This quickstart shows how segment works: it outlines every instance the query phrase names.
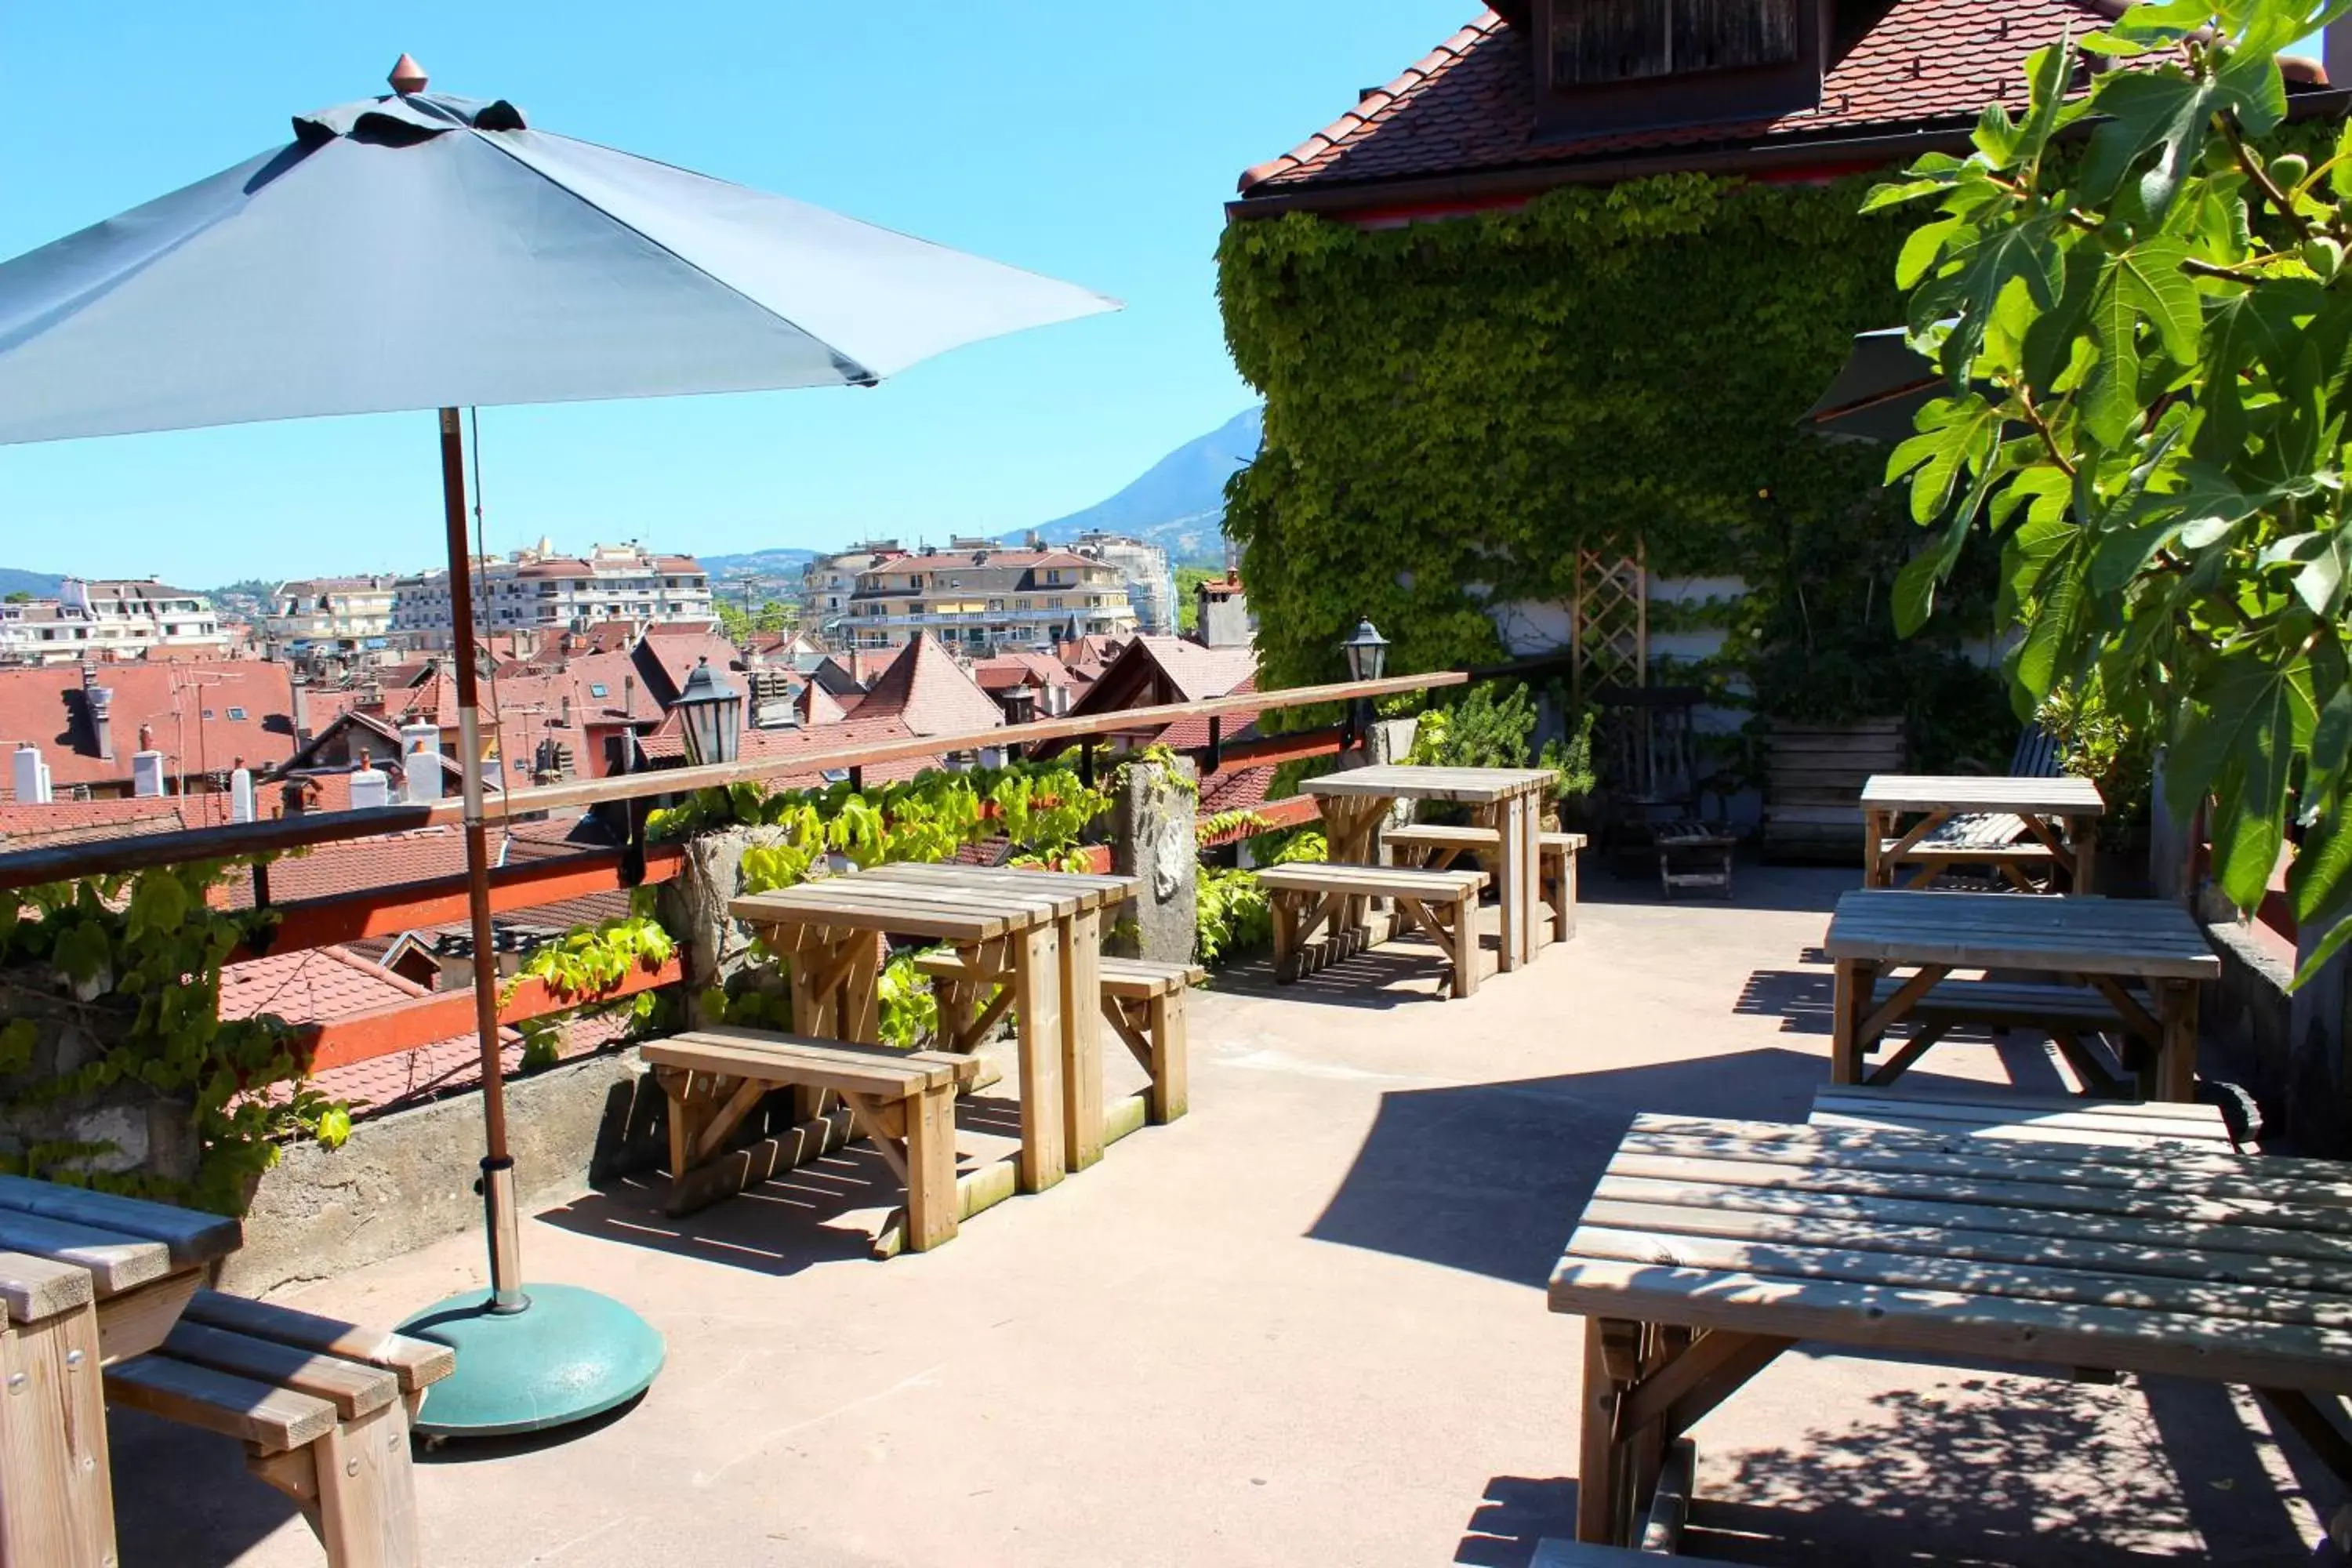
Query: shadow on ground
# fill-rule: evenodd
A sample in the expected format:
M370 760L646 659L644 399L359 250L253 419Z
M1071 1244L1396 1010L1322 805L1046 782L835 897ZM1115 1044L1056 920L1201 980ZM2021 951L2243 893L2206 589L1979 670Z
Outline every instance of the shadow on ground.
M1392 1091L1383 1096L1375 1121L1336 1194L1307 1234L1315 1239L1377 1250L1538 1287L1545 1283L1586 1201L1631 1121L1640 1110L1801 1121L1823 1071L1818 1053L1773 1049L1637 1068L1467 1086Z
M120 1561L129 1568L227 1568L242 1560L251 1548L291 1521L308 1536L291 1500L246 1472L242 1444L128 1409L109 1408L108 1424Z
M574 1201L537 1214L537 1221L580 1234L782 1278L821 1264L867 1258L877 1230L904 1201L904 1184L877 1150L861 1140L680 1217L665 1213L669 1180L660 1170L617 1175ZM1011 1153L1020 1140L1020 1110L1016 1100L988 1096L964 1098L956 1103L960 1174Z

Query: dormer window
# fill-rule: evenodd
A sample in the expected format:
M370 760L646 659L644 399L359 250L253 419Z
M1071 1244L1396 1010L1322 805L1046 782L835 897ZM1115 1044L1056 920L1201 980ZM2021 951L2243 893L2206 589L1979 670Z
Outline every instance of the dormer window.
M1543 132L1556 137L1761 119L1818 104L1832 0L1542 0L1536 9L1536 56Z

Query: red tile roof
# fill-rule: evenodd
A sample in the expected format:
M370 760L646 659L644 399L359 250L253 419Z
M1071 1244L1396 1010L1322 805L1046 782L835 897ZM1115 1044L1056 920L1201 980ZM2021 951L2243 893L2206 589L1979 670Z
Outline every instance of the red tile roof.
M221 825L228 820L228 797L225 795L199 794L188 795L54 802L39 805L0 802L0 852Z
M97 684L112 693L108 712L114 760L101 761L85 703L81 668L74 664L0 669L0 758L26 742L39 746L59 794L78 785L129 784L142 726L153 748L164 752L167 776L200 771L226 772L240 762L257 771L287 761L294 748L288 667L252 659L173 663L122 662L100 666Z
M2100 0L1894 0L1894 4L1826 72L1818 106L1762 119L1578 136L1538 133L1535 65L1529 36L1489 10L1292 152L1245 171L1238 185L1245 198L1300 190L1544 165L1656 151L1801 144L1971 123L1985 103L2021 93L2025 57L2071 29L2076 37L2110 22L2116 7Z
M918 735L950 734L999 727L1004 722L1003 710L937 641L925 632L908 644L869 689L859 709L860 718L895 718Z

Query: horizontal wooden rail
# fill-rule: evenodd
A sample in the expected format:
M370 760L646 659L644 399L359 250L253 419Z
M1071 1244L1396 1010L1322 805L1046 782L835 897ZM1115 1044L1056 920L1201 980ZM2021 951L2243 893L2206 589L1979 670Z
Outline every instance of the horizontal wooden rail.
M462 923L468 920L467 877L459 875L372 889L327 898L273 905L283 916L266 946L268 952L288 952L436 926ZM490 874L490 904L496 915L621 889L622 852L603 850L495 868ZM671 880L683 869L685 852L680 846L658 846L646 850L645 884Z
M476 1028L473 991L462 988L321 1022L304 1032L313 1073L401 1053L445 1040L471 1036ZM594 1004L617 1000L677 983L683 975L682 963L676 955L659 966L638 966L610 989L587 995L555 992L538 977L524 978L499 1011L501 1025L512 1025Z
M487 817L492 825L552 811L688 792L736 783L846 769L895 761L1160 727L1189 718L1276 710L1459 686L1473 679L1466 671L1434 671L1426 674L1261 692L891 742L844 746L734 763L664 770L507 792L492 796ZM220 859L461 822L462 803L446 799L436 804L396 806L362 812L310 813L276 819L0 854L0 890L159 866Z
M1216 771L1221 772L1277 764L1319 756L1339 754L1343 751L1344 729L1338 726L1260 737L1220 745L1216 754ZM1191 753L1202 763L1203 773L1208 772L1209 749L1201 747Z

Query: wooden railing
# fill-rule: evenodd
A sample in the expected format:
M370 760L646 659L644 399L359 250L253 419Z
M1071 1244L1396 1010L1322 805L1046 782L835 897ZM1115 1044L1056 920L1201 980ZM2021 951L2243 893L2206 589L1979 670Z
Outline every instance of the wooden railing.
M724 765L657 771L494 795L488 811L489 826L552 811L681 795L700 788L1014 745L1030 746L1163 727L1183 720L1291 709L1457 686L1473 678L1469 672L1441 673L1265 692L950 734L820 750ZM463 808L454 801L353 812L305 814L248 824L108 840L0 855L0 889L202 860L224 859L455 825ZM280 917L260 949L237 957L287 953L464 921L467 918L467 879L459 874L304 900L267 902ZM490 873L492 912L507 914L678 877L687 862L681 847L652 846L640 852L594 851L507 865ZM457 989L326 1021L307 1030L313 1071L344 1067L469 1034L475 1026L472 992ZM589 995L555 993L537 978L517 982L499 1011L501 1023L512 1025L679 984L685 972L682 954L661 965L642 965L614 986ZM1253 767L1339 752L1351 736L1337 726L1202 748L1194 753L1205 771ZM1261 807L1261 816L1286 824L1314 819L1310 799ZM1107 869L1108 851L1095 851Z

